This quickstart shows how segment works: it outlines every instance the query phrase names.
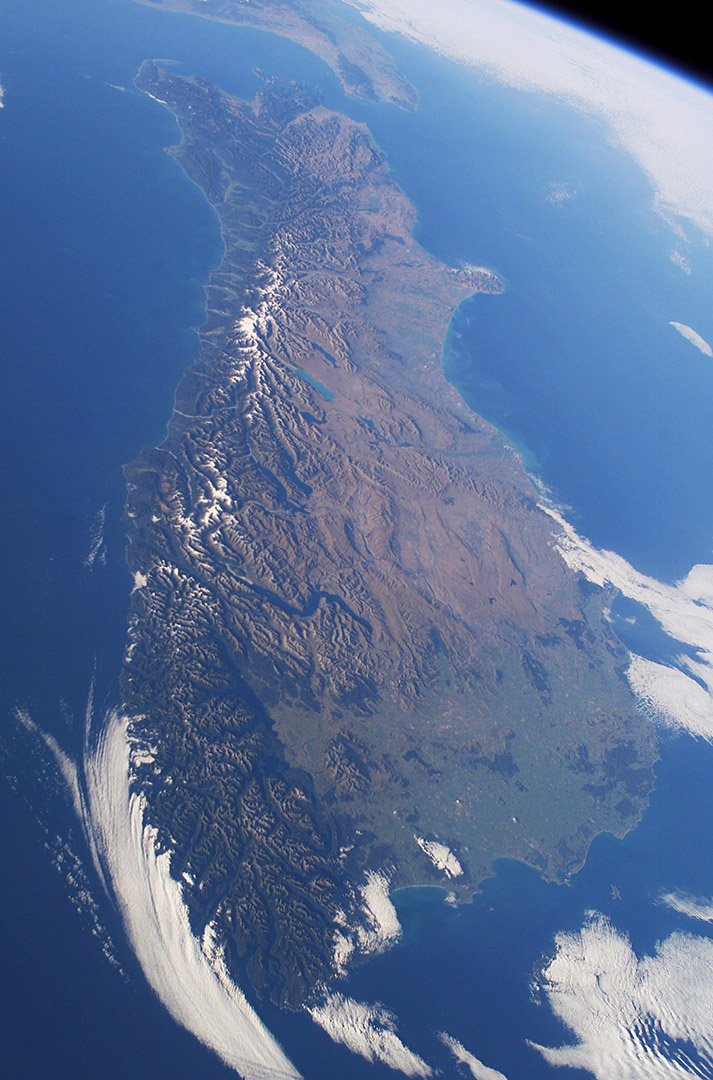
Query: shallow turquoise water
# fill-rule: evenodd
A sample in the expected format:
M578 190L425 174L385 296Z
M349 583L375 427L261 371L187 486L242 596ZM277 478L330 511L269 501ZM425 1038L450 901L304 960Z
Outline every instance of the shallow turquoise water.
M178 136L169 113L131 90L131 77L146 55L172 58L236 93L252 94L254 65L322 84L327 102L369 122L397 177L418 207L420 239L441 258L487 265L503 275L509 289L503 297L478 296L460 308L447 350L448 371L472 404L530 450L545 481L572 506L580 531L625 555L641 569L672 578L709 556L713 524L711 363L674 332L668 320L686 321L708 337L711 254L694 241L688 277L669 261L674 237L650 212L647 183L580 118L399 45L400 60L423 90L418 114L346 102L329 71L305 51L278 39L163 15L129 3L46 0L30 5L4 2L0 77L7 90L0 131L6 161L0 182L3 395L3 609L13 630L2 658L3 723L18 702L70 744L79 740L79 720L96 657L100 707L115 700L130 582L123 562L122 463L161 438L179 374L195 355L204 300L201 287L222 252L217 221L200 194L161 150ZM530 975L557 931L579 926L587 907L608 911L644 951L677 922L654 903L660 889L686 888L701 895L713 892L713 878L699 852L711 846L710 749L684 739L666 745L658 793L642 827L621 843L602 836L594 843L587 865L569 888L546 886L527 868L503 862L472 908L454 912L437 892L405 893L397 898L405 939L395 951L356 970L345 989L358 999L383 1001L400 1015L402 1039L435 1065L447 1059L433 1032L442 1027L512 1080L556 1075L523 1039L558 1043L560 1027L530 996ZM22 1077L222 1077L231 1073L168 1018L136 973L111 910L104 916L131 979L125 983L103 959L83 913L73 912L25 805L3 789L4 947L10 970L4 982L8 1061ZM265 1019L308 1078L394 1076L335 1047L307 1020L264 1009ZM83 567L96 514L106 504L106 566ZM32 799L33 761L11 765ZM70 812L57 808L56 832L66 831Z
M503 297L478 296L463 304L453 324L448 353L448 373L476 409L528 449L542 479L574 510L578 527L598 545L616 550L641 570L671 581L713 556L713 489L704 481L713 466L713 363L669 326L671 320L689 324L710 340L713 336L709 299L713 282L713 259L708 243L691 228L688 246L653 212L650 184L624 152L608 146L596 121L535 96L503 88L419 55L419 86L426 85L420 111L390 132L382 114L372 125L398 176L420 210L420 238L447 262L470 261L496 269L508 286ZM689 258L690 275L670 260L677 248ZM413 62L414 51L403 49L405 63Z

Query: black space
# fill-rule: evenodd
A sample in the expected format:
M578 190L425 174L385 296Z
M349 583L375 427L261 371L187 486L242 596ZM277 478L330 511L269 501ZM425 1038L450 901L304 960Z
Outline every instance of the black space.
M618 38L625 44L639 51L647 52L665 63L678 67L713 86L713 55L704 7L689 0L682 0L671 7L667 5L640 4L629 0L600 0L596 3L586 0L561 0L557 2L535 4L542 9L555 12L581 23L586 28Z

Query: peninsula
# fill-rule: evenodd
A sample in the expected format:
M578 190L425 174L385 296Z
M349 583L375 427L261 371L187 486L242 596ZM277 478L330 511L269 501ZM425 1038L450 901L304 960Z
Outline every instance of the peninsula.
M195 16L208 20L266 31L289 39L306 48L325 61L340 81L347 96L373 102L380 101L390 102L408 110L414 109L419 101L417 91L398 69L388 52L378 44L360 19L346 15L349 9L341 9L331 0L233 0L136 0L144 6Z
M583 863L591 837L603 830L621 836L639 820L651 787L656 742L623 677L628 658L604 617L610 598L569 571L553 543L553 519L542 511L521 462L495 430L473 414L441 372L441 350L457 303L475 291L501 293L501 281L483 269L443 266L414 241L415 210L396 184L365 126L323 108L309 88L266 80L254 102L237 101L201 79L179 77L147 61L136 84L174 112L184 137L171 153L212 204L221 222L226 256L210 280L200 358L179 384L166 440L128 465L129 563L135 579L122 689L147 817L172 855L172 873L181 880L196 934L210 926L256 990L290 1006L302 1003L335 970L335 944L367 942L364 883L441 885L466 901L499 856L524 860L553 880L564 880Z

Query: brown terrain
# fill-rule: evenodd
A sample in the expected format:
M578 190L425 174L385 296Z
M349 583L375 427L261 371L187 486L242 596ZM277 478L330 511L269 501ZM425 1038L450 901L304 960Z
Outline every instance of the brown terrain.
M373 101L391 102L405 109L414 109L418 100L417 90L400 72L389 55L354 17L348 21L337 13L337 5L330 0L208 0L137 0L141 5L168 11L199 16L204 19L262 30L288 38L305 47L321 58L336 74L348 96Z
M197 930L214 919L256 987L294 1005L329 972L336 919L359 920L359 888L366 870L385 869L393 886L438 883L467 900L497 857L518 858L560 881L581 865L592 837L603 829L621 836L637 822L650 792L656 745L622 677L628 657L606 624L607 595L575 579L553 546L553 521L542 509L518 458L495 430L471 412L441 372L441 351L452 312L473 291L502 292L499 280L484 270L444 267L413 240L414 213L364 126L321 108L304 88L267 82L255 103L234 100L201 80L174 77L148 61L136 83L175 112L184 136L172 153L219 214L225 245L224 262L211 278L200 359L181 381L166 441L126 467L132 532L128 563L136 576L123 687L136 745L151 747L156 762L137 769L153 820L174 852L172 870L190 872L196 884L185 892ZM455 856L451 876L434 866L417 839L444 844Z

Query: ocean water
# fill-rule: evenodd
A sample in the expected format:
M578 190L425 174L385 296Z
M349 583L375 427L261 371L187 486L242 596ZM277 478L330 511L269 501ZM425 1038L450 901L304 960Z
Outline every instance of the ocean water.
M708 242L685 223L685 240L652 211L653 193L648 181L625 152L608 144L599 122L541 97L502 87L468 70L419 54L414 76L422 93L421 108L396 127L382 113L370 122L398 178L420 211L419 236L428 248L452 264L471 261L494 268L508 286L503 297L477 296L463 303L451 329L445 360L449 375L476 410L507 433L555 495L573 508L578 528L598 546L616 550L642 571L671 582L713 556L713 489L701 482L713 465L713 364L670 326L670 320L690 324L709 340L713 334L710 298L713 281L713 260ZM403 67L409 72L416 51L403 45L397 47ZM685 257L689 273L671 260L676 252Z
M171 115L130 87L134 72L148 55L177 61L235 93L254 93L254 67L321 84L327 102L369 123L398 180L419 208L419 237L438 257L490 266L507 281L506 295L474 297L458 310L445 351L446 369L473 407L509 434L585 535L669 581L710 557L713 532L711 361L678 336L668 321L687 322L711 341L712 254L695 235L686 244L651 212L647 182L593 124L570 111L501 87L403 44L390 43L423 95L417 114L345 101L333 76L308 52L274 37L163 14L122 1L1 0L0 81L7 91L0 119L0 265L2 269L3 456L2 607L9 630L2 655L2 725L9 732L18 705L74 750L80 742L89 684L94 678L96 712L115 702L130 582L123 560L123 463L161 439L179 375L196 354L205 280L222 255L218 222L202 196L161 149L178 138ZM525 1039L556 1046L567 1037L530 983L557 932L580 927L587 909L603 911L646 953L681 920L656 901L665 890L713 896L713 875L701 853L711 849L713 749L686 737L665 739L653 803L641 826L622 841L595 839L586 866L566 888L546 885L527 867L501 860L471 907L453 910L439 890L408 890L395 897L405 936L400 946L354 971L344 989L359 1001L382 1001L397 1014L403 1041L448 1076L459 1075L434 1033L443 1029L511 1080L575 1074L550 1068ZM170 1019L146 985L123 941L117 913L105 901L95 913L88 896L98 885L82 875L83 842L66 803L38 758L10 738L4 765L13 782L0 785L4 1050L8 1076L220 1078L232 1073ZM335 1045L306 1018L260 1008L266 1022L308 1078L394 1076ZM665 645L642 622L629 633L653 655ZM689 275L670 259L676 247L688 258Z

